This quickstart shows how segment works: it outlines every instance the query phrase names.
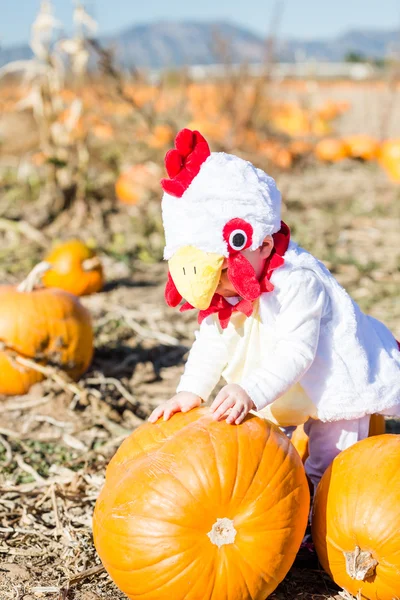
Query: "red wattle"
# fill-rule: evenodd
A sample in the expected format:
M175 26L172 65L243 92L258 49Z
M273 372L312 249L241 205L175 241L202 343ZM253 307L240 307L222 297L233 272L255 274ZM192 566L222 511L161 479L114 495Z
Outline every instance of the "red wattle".
M170 272L168 272L168 277L167 282L165 287L164 296L167 304L171 307L175 307L179 304L182 299L182 297L179 293L175 285L171 276Z
M261 293L260 283L257 279L254 269L248 260L242 255L242 254L238 253L228 258L228 277L240 297L251 302L258 298Z

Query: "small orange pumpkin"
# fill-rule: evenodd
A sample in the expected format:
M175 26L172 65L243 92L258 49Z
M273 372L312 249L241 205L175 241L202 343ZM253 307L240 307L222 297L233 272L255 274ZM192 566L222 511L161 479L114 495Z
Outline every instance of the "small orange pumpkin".
M313 149L313 145L309 141L301 140L294 140L289 144L288 148L294 157L299 157L307 155L311 153Z
M338 162L348 157L349 155L349 150L346 144L343 140L332 138L326 138L319 141L316 145L314 151L315 155L320 161L327 162Z
M44 260L52 266L42 277L43 284L47 287L59 288L79 296L87 295L95 293L101 290L104 284L104 279L102 265L100 260L95 254L95 252L80 240L75 239L58 244L48 256Z
M0 285L0 394L9 395L18 395L25 394L33 384L44 379L44 375L17 362L18 357L32 359L43 365L50 364L58 366L76 380L87 370L93 356L93 332L89 313L76 297L62 290L56 289L34 289L35 283L48 265L40 262L27 279L17 287Z
M197 599L264 600L284 578L293 562L305 531L309 507L309 491L303 467L297 453L286 436L274 425L252 414L239 427L213 421L208 408L199 408L186 413L178 413L166 422L160 420L155 424L144 424L125 440L107 468L105 485L97 501L94 513L93 528L95 547L106 569L114 581L131 600L172 600Z
M156 163L148 163L134 165L120 175L117 180L115 186L115 192L118 200L125 204L134 205L148 196L149 192L158 189L161 172L160 168Z
M400 138L398 139L388 140L383 143L379 155L379 161L381 165L384 169L391 180L396 183L400 183Z
M343 139L349 150L349 156L356 159L360 159L366 161L370 161L374 160L378 157L380 146L379 142L371 136L363 134L355 135L348 136Z
M385 434L363 440L339 454L325 473L317 489L313 510L312 533L319 560L335 582L353 596L365 600L389 600L400 597L400 538L399 534L400 512L400 435Z
M304 464L309 455L308 436L304 430L304 425L297 426L292 435L291 440L292 443L298 452L303 463Z

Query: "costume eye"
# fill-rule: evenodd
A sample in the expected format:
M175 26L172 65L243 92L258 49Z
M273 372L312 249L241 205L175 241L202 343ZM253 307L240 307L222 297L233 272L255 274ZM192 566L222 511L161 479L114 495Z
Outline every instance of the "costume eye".
M246 232L240 229L235 229L230 233L229 238L229 243L232 248L237 251L239 251L243 249L246 245L248 240Z
M226 223L223 229L223 237L228 247L228 252L233 254L250 247L252 245L253 229L251 225L243 219L239 218L234 218Z

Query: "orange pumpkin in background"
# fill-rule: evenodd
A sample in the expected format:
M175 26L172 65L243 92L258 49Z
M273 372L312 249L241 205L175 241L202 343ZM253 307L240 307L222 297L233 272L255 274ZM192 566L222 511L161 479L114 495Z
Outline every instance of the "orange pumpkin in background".
M45 287L50 287L59 288L79 296L87 295L95 293L101 290L104 284L103 268L100 260L96 255L93 249L89 248L84 242L74 239L59 244L46 256L45 261L50 264L51 268L43 274L42 280Z
M349 150L346 144L343 140L332 138L325 138L317 143L314 150L315 155L318 160L325 162L331 162L333 163L341 161L349 156Z
M76 380L87 370L92 359L93 351L93 334L90 315L76 297L60 289L35 289L35 285L46 266L40 262L25 281L17 287L9 286L0 286L0 394L9 395L19 395L27 393L32 385L44 379L45 375L18 362L18 357L32 359L42 365L51 364L59 367Z
M134 165L122 173L118 178L115 185L115 191L117 199L125 204L134 205L147 197L151 191L158 192L159 185L159 181L161 177L161 168L155 163L150 162L148 163Z
M383 143L380 150L379 157L379 161L381 165L384 169L391 180L396 183L400 183L400 139L396 139L392 140L388 140Z
M264 600L284 578L293 562L302 540L307 522L309 506L309 491L301 460L287 437L275 425L252 415L239 426L213 421L208 408L199 408L186 413L177 413L170 420L144 424L125 440L108 466L105 485L97 501L94 513L93 530L95 546L106 569L116 584L132 600L205 600L228 598L232 600Z
M337 456L322 478L317 490L313 509L312 534L320 563L336 583L354 597L371 600L392 600L400 597L400 538L399 534L400 514L400 435L385 434L360 441Z
M150 147L157 148L164 148L170 145L173 141L174 137L174 132L170 125L164 124L160 124L155 126L154 126L149 137L148 136L147 142Z
M363 134L358 135L353 135L345 137L343 140L349 150L349 156L356 159L360 159L366 161L371 161L376 159L379 154L380 146L380 142L371 136Z

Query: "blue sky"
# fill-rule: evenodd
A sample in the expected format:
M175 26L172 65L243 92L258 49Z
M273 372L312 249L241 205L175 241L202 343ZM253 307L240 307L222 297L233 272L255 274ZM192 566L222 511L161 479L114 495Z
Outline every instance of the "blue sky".
M262 34L267 32L275 0L190 0L185 2L173 0L87 0L86 4L99 23L101 33L109 33L134 24L167 19L179 20L190 19L210 20L215 19L228 19ZM280 32L282 36L311 37L324 37L337 34L349 28L360 27L398 28L400 24L400 0L336 0L329 2L322 0L285 0L281 21ZM0 44L5 45L26 42L29 37L29 29L39 5L39 0L0 0ZM54 0L56 16L65 23L67 29L70 28L72 0Z

